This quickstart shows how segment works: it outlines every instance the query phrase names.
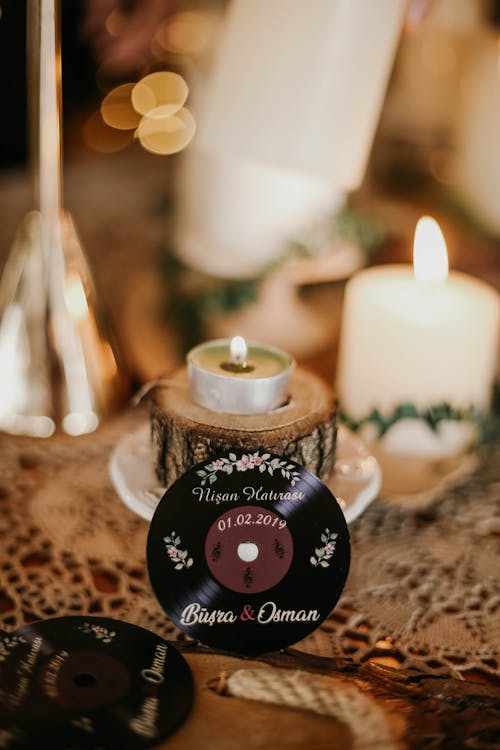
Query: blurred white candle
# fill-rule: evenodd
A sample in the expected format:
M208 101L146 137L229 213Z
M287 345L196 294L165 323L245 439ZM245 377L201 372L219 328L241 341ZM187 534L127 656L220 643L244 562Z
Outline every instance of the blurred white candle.
M207 90L206 106L199 119L198 146L208 149L330 178L337 188L354 189L361 181L383 99L406 7L406 0L315 0L311 2L295 0L232 0L217 50L212 81Z
M486 283L459 272L447 273L446 247L438 226L431 218L420 219L415 238L414 270L410 265L392 265L375 267L359 273L351 279L346 288L339 360L338 385L339 395L344 411L356 419L363 419L375 408L388 417L397 405L411 403L419 409L427 409L445 402L460 410L472 407L485 411L489 407L497 360L500 307L498 293Z

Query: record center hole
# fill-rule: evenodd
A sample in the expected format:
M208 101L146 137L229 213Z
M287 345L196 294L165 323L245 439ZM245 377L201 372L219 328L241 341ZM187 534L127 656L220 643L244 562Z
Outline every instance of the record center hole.
M245 562L252 562L258 557L259 553L259 549L257 545L253 542L242 542L238 545L237 552L240 559Z
M93 675L89 673L79 673L73 677L73 681L77 686L82 687L89 687L95 685L97 681Z

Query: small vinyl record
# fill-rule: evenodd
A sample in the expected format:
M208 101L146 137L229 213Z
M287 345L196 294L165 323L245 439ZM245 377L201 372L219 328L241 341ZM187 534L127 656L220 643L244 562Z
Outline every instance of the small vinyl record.
M248 454L235 450L209 462L202 463L189 470L168 489L159 504L151 523L147 546L149 576L155 593L162 607L179 628L191 637L209 645L244 654L255 654L278 649L299 641L315 629L330 613L342 592L348 573L350 557L349 533L342 510L329 490L319 479L295 462L263 451Z
M49 619L28 625L0 638L0 747L10 750L32 750L37 747L49 747L53 750L124 750L133 750L151 746L170 734L187 716L193 701L193 682L191 672L185 660L169 643L143 628L113 619L74 616Z

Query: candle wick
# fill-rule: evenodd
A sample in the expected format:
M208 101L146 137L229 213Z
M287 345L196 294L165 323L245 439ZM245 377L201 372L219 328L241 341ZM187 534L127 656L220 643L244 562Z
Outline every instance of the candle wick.
M255 369L254 365L250 364L246 361L239 361L241 362L233 361L221 363L220 368L228 372L243 373L251 372Z

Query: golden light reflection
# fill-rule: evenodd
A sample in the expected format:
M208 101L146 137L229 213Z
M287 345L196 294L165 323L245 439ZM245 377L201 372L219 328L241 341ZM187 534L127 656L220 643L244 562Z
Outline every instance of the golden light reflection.
M189 110L183 108L174 115L168 116L158 116L155 110L142 118L136 133L142 146L152 153L165 155L177 153L187 146L194 135L196 128L195 120Z
M389 638L378 640L375 645L377 649L386 650L391 650L395 647L392 640L389 636Z
M396 658L389 656L373 656L368 659L368 662L374 664L379 664L380 666L384 666L396 669L400 668L401 666L400 662Z
M77 320L85 318L88 314L88 305L85 293L81 279L77 276L73 276L68 279L64 293L65 300L67 308L73 318Z
M148 75L141 79L133 88L131 96L132 104L135 110L142 115L148 115L153 110L162 107L165 116L176 113L184 104L190 91L186 82L179 74L167 71L160 71Z
M111 153L119 151L125 148L133 139L133 133L130 129L129 131L113 129L103 121L100 110L91 115L85 122L82 130L82 134L85 145L91 150L102 153Z
M132 105L131 96L135 83L125 83L115 88L106 95L101 105L101 112L102 118L106 124L116 129L125 130L135 129L139 123L140 117Z
M20 304L12 303L4 312L0 325L0 428L14 434L22 434L42 438L48 437L55 432L55 422L49 417L41 414L27 415L22 413L27 403L29 396L29 387L24 376L29 363L29 354L27 340L26 319Z
M29 356L25 342L26 336L26 328L25 317L20 305L12 302L5 310L0 323L0 425L13 410L20 409L24 406L25 398L22 383L22 373L26 368ZM9 363L14 365L9 367Z
M445 241L438 224L432 217L424 216L418 220L415 233L413 256L414 272L415 280L425 282L442 282L448 277L448 259Z
M107 341L102 341L102 349L103 359L106 364L106 376L109 380L113 379L116 375L118 371L117 363L115 357L114 353L110 345Z
M123 31L126 25L126 18L122 12L118 9L113 9L107 17L105 23L105 28L107 32L110 36L115 37L119 36Z
M210 41L213 31L213 20L209 16L187 11L178 13L158 29L153 40L163 49L172 53L190 56L195 56L201 54Z

